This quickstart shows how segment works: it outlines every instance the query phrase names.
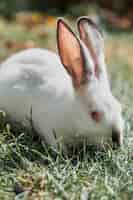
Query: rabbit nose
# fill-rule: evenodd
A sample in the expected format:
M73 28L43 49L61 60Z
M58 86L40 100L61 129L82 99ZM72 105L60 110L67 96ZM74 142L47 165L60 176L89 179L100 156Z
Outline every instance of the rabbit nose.
M115 149L121 146L121 140L120 135L120 131L114 128L112 130L112 137L113 149Z

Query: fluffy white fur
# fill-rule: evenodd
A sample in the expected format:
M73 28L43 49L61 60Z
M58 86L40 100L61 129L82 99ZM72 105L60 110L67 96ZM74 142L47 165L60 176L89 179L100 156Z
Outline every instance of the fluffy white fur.
M85 45L80 41L85 56L86 62L88 62L89 69L92 69L92 73L88 85L82 86L77 92L73 86L71 78L61 63L59 56L47 50L37 49L32 49L21 52L14 55L1 64L0 71L0 108L5 110L15 121L28 121L31 117L31 108L32 110L32 119L35 130L51 145L56 146L56 141L61 140L64 145L71 144L75 144L84 139L91 144L99 144L103 141L110 141L113 128L119 131L121 135L121 143L122 141L122 127L121 106L111 93L104 63L103 58L101 60L103 69L99 80L96 79L93 68L93 62L89 53ZM94 110L97 110L103 113L103 118L100 123L95 122L91 117L89 113Z

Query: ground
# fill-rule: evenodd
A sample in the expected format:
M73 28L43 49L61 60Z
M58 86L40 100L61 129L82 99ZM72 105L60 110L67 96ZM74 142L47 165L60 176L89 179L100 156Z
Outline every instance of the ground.
M57 152L57 157L53 156L50 150L46 148L41 141L32 134L32 130L26 130L25 128L15 124L11 125L7 121L5 113L1 112L0 119L0 200L11 200L15 198L15 200L25 199L30 200L40 200L44 199L49 200L56 199L60 200L65 199L80 200L129 200L133 199L133 143L132 145L133 137L133 102L133 93L132 89L133 79L133 60L132 56L133 50L133 36L132 32L122 33L124 32L110 32L104 26L105 44L105 50L106 60L108 67L109 76L114 95L120 100L123 106L124 128L124 147L120 150L112 150L111 148L105 152L95 152L89 151L84 148L82 157L74 155L71 157L63 156L61 152ZM43 47L55 50L56 45L55 34L55 24L56 19L49 16L43 25L38 25L34 24L30 27L26 19L25 21L19 16L16 21L8 22L0 18L0 59L3 60L11 54L24 48L35 47ZM37 16L33 17L38 20Z

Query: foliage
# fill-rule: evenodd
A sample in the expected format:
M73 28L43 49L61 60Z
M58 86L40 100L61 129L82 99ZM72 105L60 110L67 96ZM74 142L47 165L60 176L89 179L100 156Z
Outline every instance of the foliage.
M1 15L5 16L7 19L10 19L13 15L16 9L16 0L0 0L0 11Z
M130 1L124 0L116 0L118 1L112 0L107 1L105 0L96 1L98 0L95 1L100 5L104 7L109 8L113 10L118 13L122 13L121 14L125 12L129 6L130 5Z

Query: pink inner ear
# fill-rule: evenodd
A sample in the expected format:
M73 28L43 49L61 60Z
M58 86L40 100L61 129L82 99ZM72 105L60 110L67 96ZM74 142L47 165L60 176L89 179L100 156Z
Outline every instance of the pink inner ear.
M81 84L84 74L84 66L83 57L81 52L81 48L78 40L74 34L68 27L65 23L60 21L58 27L58 42L59 52L61 59L62 62L64 66L68 72L70 74L75 85L77 87Z

